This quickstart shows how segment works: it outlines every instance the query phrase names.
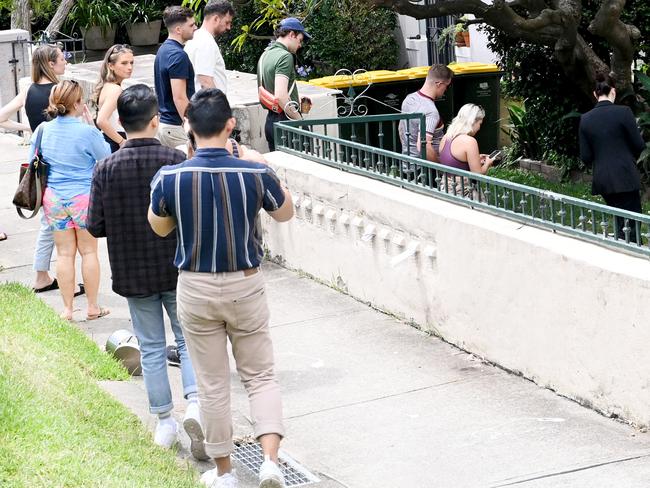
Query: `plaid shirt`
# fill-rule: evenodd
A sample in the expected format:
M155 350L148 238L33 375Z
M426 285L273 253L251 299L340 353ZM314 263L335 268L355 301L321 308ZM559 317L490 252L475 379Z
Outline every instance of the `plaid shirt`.
M150 201L150 184L153 177L162 166L177 164L187 159L182 152L162 145L155 139L134 139L127 141L122 148L96 165L93 176L88 215L88 231L96 237L106 237L112 276L113 292L126 297L142 297L176 289L178 271L173 263L176 246L175 232L163 239L153 232L147 219L147 213Z

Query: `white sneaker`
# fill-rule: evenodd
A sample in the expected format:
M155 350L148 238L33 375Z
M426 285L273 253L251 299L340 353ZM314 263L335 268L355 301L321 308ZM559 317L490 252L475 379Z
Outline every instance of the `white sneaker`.
M178 429L178 425L176 421L172 418L170 418L170 421L165 421L163 422L159 421L155 430L154 439L155 444L168 449L175 443L177 439Z
M197 402L190 402L187 407L186 413L183 422L183 426L190 439L190 451L194 458L198 460L205 461L210 459L205 450L204 443L204 436L200 420L200 410Z
M262 464L259 471L259 488L285 488L285 481L282 473L278 465L274 462L270 460L265 460Z
M201 483L209 488L238 488L238 481L234 468L230 473L226 473L223 475L218 477L217 467L203 473L200 478Z

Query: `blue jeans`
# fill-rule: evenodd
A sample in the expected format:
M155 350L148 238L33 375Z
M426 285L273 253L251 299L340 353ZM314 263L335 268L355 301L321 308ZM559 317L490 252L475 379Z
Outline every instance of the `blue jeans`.
M43 209L40 210L41 216L41 226L38 233L34 255L33 262L34 260L33 267L34 271L49 271L50 267L50 263L54 246L53 232L50 228L44 213Z
M177 317L176 304L176 291L173 290L141 298L137 297L127 297L133 328L140 345L142 370L150 408L151 414L159 414L171 411L173 407L172 396L167 372L166 341L163 311L163 305L169 317L181 360L181 372L184 397L197 392L196 381L191 361L188 354L182 330Z

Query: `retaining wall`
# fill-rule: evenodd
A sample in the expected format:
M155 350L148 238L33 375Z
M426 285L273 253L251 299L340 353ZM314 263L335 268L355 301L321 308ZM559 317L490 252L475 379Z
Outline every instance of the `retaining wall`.
M289 268L303 270L380 309L390 312L463 348L608 415L618 416L638 425L650 425L650 360L647 353L650 342L650 262L646 260L415 193L278 152L266 156L295 196L296 216L289 224L278 224L264 216L265 242L271 256Z

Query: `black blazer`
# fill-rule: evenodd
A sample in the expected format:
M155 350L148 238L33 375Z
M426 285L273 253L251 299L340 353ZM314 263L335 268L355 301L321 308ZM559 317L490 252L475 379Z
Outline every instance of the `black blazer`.
M580 156L584 163L593 167L593 173L592 194L609 194L633 191L641 189L639 172L636 166L636 161L645 146L631 110L628 106L616 105L608 101L599 101L593 109L581 116L579 129L580 151Z

